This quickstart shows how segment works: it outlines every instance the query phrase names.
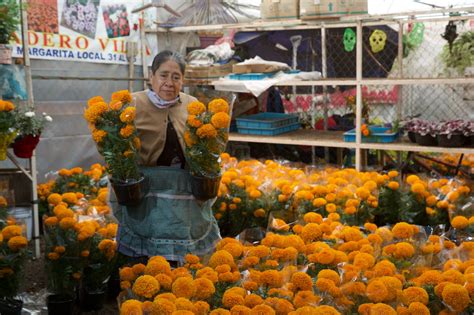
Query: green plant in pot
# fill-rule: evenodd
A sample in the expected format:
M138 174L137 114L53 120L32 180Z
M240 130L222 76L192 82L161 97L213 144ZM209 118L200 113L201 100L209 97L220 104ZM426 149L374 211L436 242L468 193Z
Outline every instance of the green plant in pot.
M34 150L39 142L41 134L47 122L52 122L52 118L45 113L38 115L31 109L19 108L15 110L17 119L16 120L16 125L18 132L17 138L13 144L13 149L16 156L22 158L31 158Z
M9 44L13 37L19 23L19 6L16 0L3 0L0 4L0 64L12 64L11 58L12 52L11 48Z
M448 44L443 47L443 51L441 56L447 68L455 69L458 75L463 75L466 68L474 66L474 31L469 31L460 35L454 42L451 51Z

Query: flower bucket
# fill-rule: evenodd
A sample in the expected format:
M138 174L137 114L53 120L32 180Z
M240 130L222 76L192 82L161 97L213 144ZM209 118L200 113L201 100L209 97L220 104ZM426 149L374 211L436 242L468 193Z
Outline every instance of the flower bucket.
M192 193L197 200L202 201L208 200L216 197L217 195L220 183L221 177L211 178L200 176L191 175L191 183Z
M118 180L111 178L110 181L113 189L117 198L118 203L125 206L135 206L139 205L141 201L144 197L148 191L148 179L143 175L139 180L135 180L132 182L126 182Z
M83 311L97 311L102 309L106 299L106 292L104 291L89 292L87 289L84 289L83 292L81 307Z
M7 152L8 146L12 143L16 136L16 132L12 132L10 133L4 133L0 134L0 160L6 160L7 156Z
M0 64L12 64L12 48L8 45L4 44L0 44Z
M21 315L22 311L23 302L20 300L13 299L9 298L1 298L0 301L0 314L5 315Z
M48 313L50 315L71 315L73 314L74 306L74 300L72 296L66 295L52 294L47 297L47 301Z
M429 134L425 135L422 135L418 133L417 132L415 136L416 138L416 143L422 146L437 146L437 139Z
M40 138L40 135L25 135L27 136L17 137L15 140L12 146L13 146L13 150L15 155L20 158L31 158L36 147L39 142Z
M438 144L439 146L446 147L462 147L466 141L466 137L464 135L460 134L452 134L448 139L448 135L442 134L444 135L439 135L437 136Z

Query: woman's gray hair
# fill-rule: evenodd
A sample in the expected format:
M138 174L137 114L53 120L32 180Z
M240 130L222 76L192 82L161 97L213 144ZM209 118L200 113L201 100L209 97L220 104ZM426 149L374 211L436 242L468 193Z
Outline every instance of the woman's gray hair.
M152 74L156 74L155 73L161 65L162 64L170 60L176 62L179 66L182 75L184 76L186 63L182 55L176 52L173 52L169 50L164 50L156 55L153 61L151 69L152 70Z

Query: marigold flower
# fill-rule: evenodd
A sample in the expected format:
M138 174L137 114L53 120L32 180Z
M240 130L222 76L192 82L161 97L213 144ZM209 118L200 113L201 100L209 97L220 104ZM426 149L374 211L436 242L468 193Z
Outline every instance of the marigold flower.
M470 299L469 294L466 288L461 285L457 284L449 284L444 287L442 292L442 296L443 302L447 304L449 307L455 311L460 312L467 308L471 300Z
M111 100L117 100L122 102L123 103L130 103L132 100L132 96L128 90L118 90L120 91L113 92L111 96Z
M94 124L95 124L102 114L108 110L108 106L107 103L103 102L97 102L92 105L92 106L87 108L84 112L84 117L89 123Z
M145 297L146 298L152 298L160 289L160 285L157 280L153 277L148 275L144 275L139 277L138 277L133 285L132 290L136 295Z
M52 194L50 194L47 199L48 203L54 205L58 205L62 200L62 198L60 194L54 193Z
M142 307L142 302L132 299L130 300L126 300L120 307L120 315L141 315L143 314Z
M202 126L197 129L196 134L199 138L215 138L217 135L217 131L212 124L203 124Z
M392 190L397 190L399 187L399 183L395 181L390 181L387 185L388 188Z
M236 305L232 307L230 311L232 315L249 315L251 311L252 310L248 307L243 305Z
M223 306L230 309L231 308L237 305L244 305L245 301L243 296L237 294L225 292L223 296L222 301Z
M225 112L218 112L211 117L211 122L213 126L217 129L226 128L228 128L230 124L230 116Z
M123 103L119 100L113 100L109 102L109 107L111 110L118 111L122 109Z
M279 271L273 270L267 270L263 272L262 273L260 277L260 282L264 285L268 286L269 287L279 287L283 284L283 280L282 276Z
M210 310L210 306L207 302L203 301L198 301L194 303L194 311L196 315L206 315L208 314Z
M119 270L119 275L121 280L124 281L129 281L131 282L135 280L136 276L131 267L124 267Z
M212 310L209 315L231 315L231 312L225 309L221 308L217 308L217 309Z
M64 230L71 229L73 229L77 223L77 221L75 218L71 217L66 217L62 219L61 219L59 223L60 228Z
M208 264L210 268L214 268L220 265L224 265L225 264L230 265L234 265L234 259L232 255L228 251L222 250L217 250L211 257Z
M372 268L375 263L375 259L371 254L360 252L354 258L354 265L362 270L367 270L371 268Z
M11 250L15 252L21 250L19 249L25 248L28 244L28 242L26 238L22 236L12 236L8 241L8 246Z
M422 303L418 302L414 302L409 305L408 309L410 313L410 314L429 315L431 314L429 308L425 305Z
M124 109L120 115L120 121L124 123L132 123L134 120L136 116L136 108L134 107L128 107Z
M198 278L193 281L196 288L196 291L193 297L199 300L206 300L212 296L215 292L216 291L213 282L205 278Z
M411 191L412 192L416 194L423 194L425 191L425 187L421 182L417 182L412 185L410 189Z
M194 283L192 278L182 277L180 277L173 282L172 287L172 293L177 297L184 297L189 299L190 298L196 293L196 287Z
M469 220L464 216L459 215L459 216L454 217L451 221L451 225L456 229L465 229L469 224Z
M162 273L170 275L169 274L171 273L171 269L170 265L166 260L162 259L156 259L152 261L149 261L147 265L144 270L144 274L155 276L158 274Z
M367 296L370 301L378 303L378 302L382 302L388 299L389 293L388 289L387 288L383 282L379 280L372 280L368 285L366 291Z
M261 304L263 305L258 305L253 308L252 309L250 313L252 315L275 315L276 313L274 309L267 305Z
M370 309L370 315L397 315L397 312L390 306L386 304L381 303L377 303L377 304L371 306Z
M60 258L59 254L55 252L51 252L47 254L47 258L50 260L54 261Z
M165 315L170 315L177 310L176 305L171 301L167 299L157 296L152 303L152 305L150 310L150 314Z
M397 258L409 258L413 256L415 252L415 251L414 247L410 244L406 242L400 242L395 245L395 249L394 256Z
M401 223L397 223L392 229L392 232L395 237L398 238L402 239L405 238L409 238L413 236L414 232L414 231L411 225L405 222L399 222Z
M301 237L306 243L314 241L318 239L322 236L322 232L318 224L314 223L310 223L306 225L302 229L301 233Z
M209 102L208 107L209 111L212 113L218 113L222 112L227 113L229 112L229 105L226 100L219 98L221 99L215 99Z
M313 282L312 283L312 278L307 274L303 272L297 272L292 275L291 279L291 283L293 283L294 287L296 290L307 291L312 290Z
M429 297L427 291L420 287L410 287L406 289L404 289L402 295L402 299L403 303L407 306L414 302L419 302L425 305L427 305L429 301Z
M120 129L120 134L123 138L127 138L131 136L134 133L135 129L133 125L129 124L126 125L126 126Z

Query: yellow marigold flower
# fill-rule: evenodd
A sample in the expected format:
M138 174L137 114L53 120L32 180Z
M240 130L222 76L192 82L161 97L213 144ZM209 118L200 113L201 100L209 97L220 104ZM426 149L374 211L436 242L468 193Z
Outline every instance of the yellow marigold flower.
M130 300L126 300L120 307L120 315L141 315L143 314L142 307L142 302L132 299Z
M393 190L397 190L399 187L399 183L395 181L390 181L387 185L389 189Z
M54 226L58 224L58 218L54 216L53 217L49 217L44 220L44 224L49 227Z
M82 250L80 255L82 256L80 257L89 257L90 253L90 251L88 250Z
M16 225L8 225L10 226L6 226L1 232L5 241L17 236L21 236L22 232L22 228L20 226Z
M261 208L258 209L253 212L253 215L258 218L262 218L265 217L265 209Z
M328 213L332 213L336 212L337 209L335 204L333 203L328 203L325 208Z
M181 297L190 298L194 295L196 291L196 287L194 283L193 282L192 278L183 277L179 277L181 278L176 279L172 285L172 293L177 297Z
M145 297L146 298L152 298L160 289L160 285L157 280L153 277L148 275L144 275L139 277L138 277L133 285L132 290L136 295Z
M25 248L28 244L28 242L26 238L22 236L14 236L8 240L8 246L11 250L15 252L21 250L19 249Z
M375 258L370 254L361 252L354 256L354 265L362 270L367 270L373 267L375 263Z
M389 293L389 292L387 288L383 282L379 280L373 280L368 284L366 294L368 298L370 301L378 303L378 302L382 302L388 299Z
M271 307L267 305L261 304L263 305L258 305L253 308L252 309L250 313L252 315L274 315L276 314L275 310Z
M260 191L256 189L252 189L254 190L251 190L249 194L250 198L254 199L258 198L262 195Z
M231 312L225 309L221 308L217 308L217 309L212 310L209 315L231 315Z
M193 101L187 105L187 110L189 115L198 115L204 112L205 112L206 108L204 104L198 101Z
M230 311L232 315L248 315L251 313L251 309L246 306L242 305L236 305L232 307Z
M213 283L209 279L203 278L198 278L193 281L196 288L196 291L193 297L199 300L206 300L212 296L215 292L216 291Z
M313 283L312 282L312 278L307 274L303 272L297 272L292 275L291 279L291 283L293 283L295 290L299 290L304 291L312 290Z
M370 315L397 315L397 312L390 306L386 304L380 303L378 303L370 307Z
M469 220L464 216L457 216L452 219L451 224L455 229L462 229L466 228L469 224Z
M208 264L210 268L214 268L220 265L224 265L225 264L230 265L234 265L234 259L232 255L227 251L223 250L217 250L211 257Z
M176 306L177 311L190 311L194 310L194 306L193 304L189 299L180 297L182 298L177 298L174 302ZM175 314L176 312L172 313Z
M84 116L87 121L92 124L95 124L102 114L108 110L108 106L107 103L103 102L99 102L95 103L84 111Z
M443 302L447 304L451 308L455 311L460 312L467 308L471 300L470 299L469 294L466 288L461 285L457 284L449 284L444 287L442 292L442 296Z
M322 232L319 225L315 223L308 223L308 224L304 226L301 232L301 238L306 242L312 242L319 239L322 235Z
M112 100L111 102L110 100L109 106L111 110L118 111L122 109L123 103L121 101L117 100Z
M177 310L175 305L174 302L164 298L159 298L161 297L157 296L152 303L150 314L165 315L169 315L173 314L173 312Z
M415 183L416 182L420 181L419 177L415 175L410 175L406 178L406 182L411 185Z
M200 262L200 258L198 256L191 254L186 254L185 257L185 262L189 264L196 264Z
M427 305L429 301L429 297L427 291L420 287L410 287L406 289L404 289L402 295L402 299L403 303L407 306L414 302L419 302L425 305Z
M212 124L205 124L203 125L197 129L196 134L199 138L215 138L217 135L217 131Z
M422 183L418 182L412 185L410 191L416 194L423 194L425 191L425 187Z
M237 305L244 305L245 302L244 297L238 294L230 292L225 292L223 296L222 301L223 306L230 309L231 308Z
M318 305L321 299L321 298L313 293L313 291L299 291L295 296L293 300L293 303L296 308L301 308L305 306Z
M111 100L118 100L122 102L123 103L130 103L132 100L132 96L128 90L118 90L120 91L113 92L111 96Z
M134 148L138 150L141 148L141 142L139 138L138 137L134 137L132 140Z
M422 303L418 302L414 302L409 305L408 309L410 313L410 314L429 315L431 314L429 308L425 305Z
M227 102L223 99L219 98L221 99L215 99L209 102L208 107L209 111L212 113L217 113L221 112L228 113L229 111L229 106Z
M262 298L258 295L254 294L250 294L246 296L244 300L245 306L252 308L257 305L263 304L264 302Z
M75 218L71 217L66 217L62 219L61 219L59 223L60 228L64 230L71 229L73 229L77 223L77 221Z
M410 238L412 237L414 233L413 229L411 225L405 222L399 222L401 223L397 223L392 229L392 232L395 237L398 238L402 239L406 238Z
M128 107L124 109L120 115L120 121L124 123L132 123L134 120L136 116L136 108L134 107Z
M318 262L321 264L327 265L333 263L333 262L335 258L335 252L333 249L327 248L325 248L322 250L316 255L317 261Z
M122 290L126 290L131 288L131 283L128 281L120 281L120 287Z
M134 273L132 268L130 267L124 267L120 269L119 274L121 280L124 281L129 281L131 282L135 280L136 279L136 275Z
M60 194L54 193L50 195L49 195L47 199L48 203L54 205L58 205L61 201L62 203L62 198Z
M77 203L77 197L75 193L66 193L62 194L62 201L67 203L69 204L73 204L73 205Z
M228 128L230 124L230 117L227 113L223 112L218 112L211 117L211 122L213 126L217 129L226 128Z
M200 128L198 127L202 126L202 121L195 115L189 115L187 119L187 124L191 127L196 128Z
M208 314L210 310L210 305L206 302L202 301L198 301L194 303L194 311L196 315L206 315Z
M397 177L399 175L398 171L395 171L393 170L388 172L388 176L391 178Z
M54 252L51 252L47 254L47 258L50 260L54 261L60 258L60 255L58 253Z
M263 272L262 273L260 277L260 282L264 285L270 287L281 287L283 283L283 279L281 274L279 271L275 270L267 270Z
M120 129L120 134L123 138L127 138L131 136L135 130L134 126L130 124L127 124L126 126Z
M453 269L449 269L449 270L443 272L442 275L442 281L447 281L452 283L461 284L461 285L465 283L465 278L463 274L457 270Z
M395 249L394 256L397 258L409 258L413 256L415 252L415 251L414 247L410 244L406 242L400 242L395 245Z

